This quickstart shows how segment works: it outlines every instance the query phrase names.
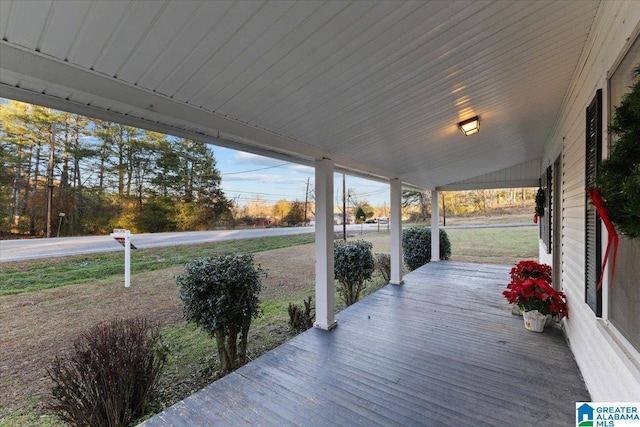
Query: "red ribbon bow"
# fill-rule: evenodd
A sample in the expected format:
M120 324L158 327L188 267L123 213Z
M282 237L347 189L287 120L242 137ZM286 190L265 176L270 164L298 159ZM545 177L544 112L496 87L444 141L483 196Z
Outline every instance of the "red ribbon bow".
M592 202L596 209L597 213L601 219L603 221L608 232L608 242L603 261L600 280L597 285L597 289L601 288L605 272L605 268L610 252L611 247L613 243L612 267L611 278L612 279L611 284L613 283L613 279L615 272L617 253L619 242L619 238L614 226L607 212L605 203L601 196L600 191L597 187L593 189L586 189L586 192L590 195Z

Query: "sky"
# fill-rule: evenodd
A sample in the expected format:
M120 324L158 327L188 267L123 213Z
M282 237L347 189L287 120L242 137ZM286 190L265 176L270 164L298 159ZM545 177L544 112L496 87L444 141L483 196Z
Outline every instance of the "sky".
M213 146L213 151L222 180L220 185L228 198L237 200L238 205L244 205L255 198L259 194L266 203L272 204L281 199L304 201L307 183L309 179L309 190L313 192L314 184L314 171L311 167L243 152L221 147ZM374 181L346 175L346 187L353 190L356 198L363 202L367 201L373 207L389 206L389 185ZM342 174L334 174L334 184L335 204L341 203L342 191Z

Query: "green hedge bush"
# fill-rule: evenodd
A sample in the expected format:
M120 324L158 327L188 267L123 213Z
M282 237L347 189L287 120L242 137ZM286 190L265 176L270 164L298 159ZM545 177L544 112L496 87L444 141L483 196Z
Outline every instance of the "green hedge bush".
M229 371L246 363L247 338L252 318L257 317L260 305L258 295L261 289L261 280L264 275L262 268L254 266L252 254L229 254L193 261L187 264L183 273L176 278L184 308L184 316L187 321L194 323L216 340L219 358L222 371Z
M431 232L430 228L422 227L411 227L403 230L402 245L404 261L408 268L412 271L431 261ZM451 256L451 244L445 230L439 229L440 251L440 260L448 260Z
M375 266L371 243L363 240L355 241L337 241L334 248L334 270L335 278L339 283L338 290L342 296L346 305L348 306L358 301L360 293L366 286L366 281L371 279Z

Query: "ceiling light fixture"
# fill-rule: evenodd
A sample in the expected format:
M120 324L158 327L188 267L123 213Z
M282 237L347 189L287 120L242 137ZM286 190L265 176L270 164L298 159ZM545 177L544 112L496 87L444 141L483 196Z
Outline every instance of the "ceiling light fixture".
M459 128L464 135L468 136L479 132L480 124L478 115L476 116L458 123Z

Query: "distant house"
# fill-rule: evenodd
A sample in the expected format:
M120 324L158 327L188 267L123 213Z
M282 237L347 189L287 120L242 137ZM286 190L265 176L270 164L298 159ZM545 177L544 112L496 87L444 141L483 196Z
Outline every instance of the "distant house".
M260 227L264 227L272 224L273 222L271 218L267 217L257 217L255 220L255 226Z

